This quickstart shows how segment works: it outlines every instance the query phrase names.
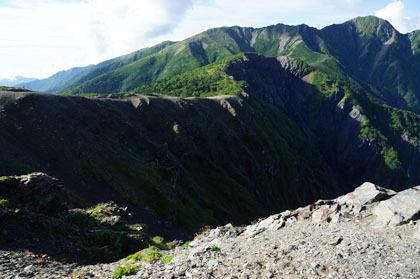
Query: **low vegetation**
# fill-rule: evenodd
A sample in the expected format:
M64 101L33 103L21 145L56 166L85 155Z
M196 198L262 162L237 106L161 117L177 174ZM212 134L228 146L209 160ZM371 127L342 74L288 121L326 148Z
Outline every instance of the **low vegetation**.
M214 245L211 247L212 252L213 251L217 251L215 252L220 251L222 250L218 247L219 246Z
M116 278L120 278L124 276L128 276L137 274L137 272L141 269L139 268L141 267L128 265L129 266L119 266L113 273L113 277Z
M3 207L8 207L9 205L9 201L5 199L1 199L0 202L0 206Z
M206 97L218 95L238 95L242 90L243 82L233 81L223 70L228 63L242 56L244 54L238 54L219 61L214 63L177 76L167 78L156 81L150 84L141 86L134 90L133 93L146 94L160 94L183 97Z
M14 89L16 89L16 87L2 86L0 86L0 91L6 91Z
M141 267L141 262L145 262L150 263L160 261L165 264L168 264L176 255L170 255L162 256L161 249L155 246L149 246L149 248L140 251L128 256L122 261L121 265L117 267L113 274L114 277L121 277L125 275L130 275L136 274ZM163 244L163 237L154 237L155 241ZM175 246L166 246L163 248L167 249L170 247L174 250ZM132 272L131 274L127 273Z
M5 182L6 182L10 179L6 176L1 176L0 179L0 183Z

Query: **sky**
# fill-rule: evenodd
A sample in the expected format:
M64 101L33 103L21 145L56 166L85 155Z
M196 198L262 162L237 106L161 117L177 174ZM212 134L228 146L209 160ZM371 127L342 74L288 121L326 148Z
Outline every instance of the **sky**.
M314 27L321 28L331 24L344 22L358 16L375 15L388 20L403 34L420 28L420 0L403 0L399 1L385 0L13 0L0 0L0 78L13 78L18 75L28 77L45 78L59 71L78 66L84 66L96 63L154 45L165 40L179 41L214 27L239 25L250 27L261 27L279 23L294 25L303 23Z

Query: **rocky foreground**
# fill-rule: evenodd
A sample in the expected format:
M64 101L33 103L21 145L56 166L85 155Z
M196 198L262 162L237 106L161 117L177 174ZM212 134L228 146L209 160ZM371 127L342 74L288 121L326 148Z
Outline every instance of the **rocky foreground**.
M53 261L46 256L40 258L29 253L17 254L11 251L0 251L0 274L5 278L110 278L132 273L126 278L280 278L294 279L301 278L420 278L420 221L420 187L415 187L398 193L382 188L370 183L365 183L353 192L333 200L322 200L303 208L274 215L246 227L235 227L229 224L202 233L187 245L167 251L161 251L153 247L114 263L83 266L61 264Z

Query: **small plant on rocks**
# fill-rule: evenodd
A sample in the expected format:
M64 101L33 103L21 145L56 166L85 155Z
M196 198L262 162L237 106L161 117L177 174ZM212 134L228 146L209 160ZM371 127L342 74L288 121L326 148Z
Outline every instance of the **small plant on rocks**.
M159 251L155 250L152 250L144 254L143 261L151 263L152 262L157 261L161 259L162 255Z
M113 278L120 278L124 276L135 275L140 269L140 267L139 266L135 266L128 265L124 266L120 266L115 270L113 274Z
M180 247L187 248L188 248L188 247L191 242L192 241L187 241Z
M172 261L172 259L176 256L174 255L170 256L165 256L161 258L161 261L165 264L167 264Z
M211 249L213 251L220 251L221 249L217 246L213 245Z

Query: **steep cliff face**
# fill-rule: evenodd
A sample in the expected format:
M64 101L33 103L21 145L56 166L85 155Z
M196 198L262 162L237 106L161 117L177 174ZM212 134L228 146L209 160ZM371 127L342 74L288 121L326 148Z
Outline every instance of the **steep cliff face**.
M420 177L413 170L419 167L419 148L417 128L412 127L418 116L412 113L404 112L385 106L379 105L372 101L367 97L373 93L354 81L352 87L327 76L320 75L318 71L304 63L287 57L269 58L254 54L248 54L229 64L225 71L236 80L243 81L247 84L245 89L253 99L261 99L268 102L282 111L311 137L323 159L338 177L341 185L356 185L366 180L373 181L398 189L402 189L400 184L415 185L420 182ZM326 80L319 83L320 76ZM393 164L393 159L398 160L398 164ZM395 157L388 154L395 152Z
M120 99L104 98L91 99L82 97L56 96L39 93L2 92L0 96L1 110L0 126L3 132L0 142L1 147L0 168L3 174L18 174L36 170L50 173L60 179L75 195L75 202L95 203L115 199L120 205L128 205L133 213L152 227L168 228L168 234L195 230L203 226L229 221L242 223L282 208L287 208L339 192L334 175L320 157L310 135L308 135L283 113L265 101L242 96L230 97L216 97L207 99L191 98L184 99L159 96L125 96Z

